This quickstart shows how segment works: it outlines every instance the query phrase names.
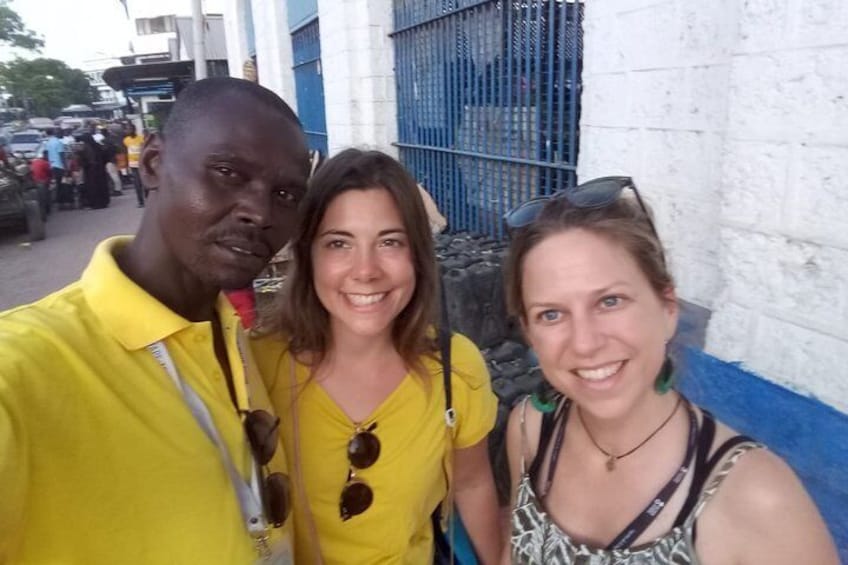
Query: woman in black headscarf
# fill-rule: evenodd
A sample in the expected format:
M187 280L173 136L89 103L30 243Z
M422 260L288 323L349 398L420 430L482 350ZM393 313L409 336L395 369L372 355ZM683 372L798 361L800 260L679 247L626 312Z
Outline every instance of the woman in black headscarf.
M91 134L87 133L78 136L82 146L79 154L84 175L84 203L94 209L108 208L110 197L107 174L105 169L106 161L106 156L101 146L96 142Z

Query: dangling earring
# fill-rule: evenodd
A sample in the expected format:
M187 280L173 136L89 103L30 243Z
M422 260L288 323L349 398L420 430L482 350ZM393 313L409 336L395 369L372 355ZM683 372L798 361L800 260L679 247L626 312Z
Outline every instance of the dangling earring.
M556 391L550 387L546 385L545 381L542 381L535 392L532 393L530 399L534 408L540 412L545 413L549 413L555 411L557 404Z
M670 356L667 355L658 375L655 380L654 387L656 392L661 395L668 393L672 389L674 382L674 366Z

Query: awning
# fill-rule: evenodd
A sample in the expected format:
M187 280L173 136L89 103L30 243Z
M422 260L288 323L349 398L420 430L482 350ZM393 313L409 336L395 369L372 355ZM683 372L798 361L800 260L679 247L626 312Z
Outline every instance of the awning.
M164 95L172 95L183 85L193 80L194 72L194 61L172 61L112 67L103 71L103 79L113 90L123 91L129 96Z

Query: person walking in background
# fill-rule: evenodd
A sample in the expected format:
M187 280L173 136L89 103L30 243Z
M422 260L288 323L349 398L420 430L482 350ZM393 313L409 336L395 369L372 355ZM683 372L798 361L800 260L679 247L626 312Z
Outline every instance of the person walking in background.
M94 209L100 209L108 207L110 200L110 194L106 169L106 159L104 150L95 140L91 134L81 134L80 139L82 146L79 152L80 163L84 177L83 182L84 206Z
M30 170L33 180L36 184L40 202L42 207L42 214L46 216L50 211L52 203L51 200L49 186L52 179L52 173L49 161L48 151L44 151L41 156L33 160L30 164Z
M49 138L45 146L53 178L56 184L57 200L60 209L73 208L74 202L73 187L65 183L66 171L66 157L67 147L60 138L61 130L48 130Z
M102 145L106 171L108 177L111 181L111 194L114 196L122 195L122 184L117 165L117 157L120 151L110 130L103 128L103 140Z
M123 144L126 149L127 157L127 163L135 190L137 198L138 207L144 207L147 193L143 186L139 171L139 159L144 141L144 137L137 134L136 128L134 124L130 123L127 128L127 134L123 140Z

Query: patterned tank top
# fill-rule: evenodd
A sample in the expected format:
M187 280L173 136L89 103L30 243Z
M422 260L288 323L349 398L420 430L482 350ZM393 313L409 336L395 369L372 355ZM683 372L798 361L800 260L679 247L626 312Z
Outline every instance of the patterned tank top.
M527 397L522 402L520 421L522 437L521 479L517 489L516 502L511 514L511 546L512 564L599 565L696 565L700 563L695 551L695 536L696 520L738 460L744 453L763 446L745 436L734 436L721 445L712 456L708 457L715 430L715 422L710 413L702 409L704 417L698 435L692 483L687 498L671 530L651 542L622 549L599 549L575 542L549 516L534 489L534 473L543 459L552 430L543 422L537 454L530 469L526 468L524 455L529 444L525 429L525 414L527 402ZM550 469L555 467L558 449L554 449L551 456ZM557 412L561 412L567 399L560 402Z

